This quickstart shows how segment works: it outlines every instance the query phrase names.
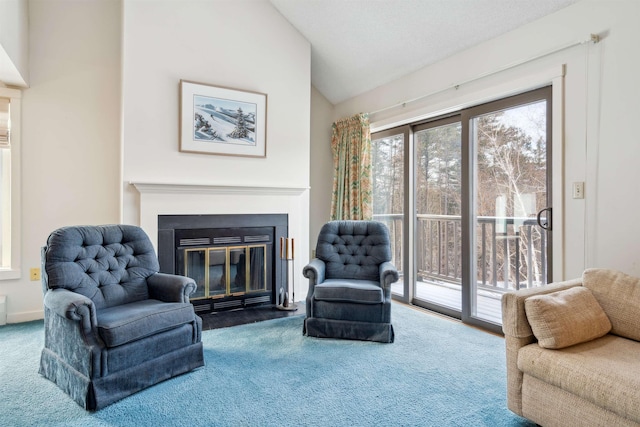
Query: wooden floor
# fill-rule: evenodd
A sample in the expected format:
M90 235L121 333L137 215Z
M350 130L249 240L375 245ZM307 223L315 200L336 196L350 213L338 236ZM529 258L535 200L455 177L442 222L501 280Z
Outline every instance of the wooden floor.
M422 282L417 282L415 297L439 305L459 311L461 310L461 291L460 286L445 284L441 284ZM477 307L474 316L487 321L500 325L502 321L501 310L501 299L502 293L479 290L477 297ZM401 283L392 284L392 292L402 293Z

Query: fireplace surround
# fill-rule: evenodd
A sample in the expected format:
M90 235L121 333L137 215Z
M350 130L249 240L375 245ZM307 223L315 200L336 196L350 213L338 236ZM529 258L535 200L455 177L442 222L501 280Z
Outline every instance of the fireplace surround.
M280 259L276 242L288 236L288 214L226 214L198 215L188 214L184 215L158 215L158 255L161 272L188 276L196 281L198 288L190 298L197 313L208 313L266 305L281 305L285 293L287 269Z

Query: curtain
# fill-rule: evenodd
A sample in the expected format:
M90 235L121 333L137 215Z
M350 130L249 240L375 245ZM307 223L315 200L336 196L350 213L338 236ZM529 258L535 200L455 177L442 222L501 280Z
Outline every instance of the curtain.
M370 126L368 114L363 113L335 122L332 127L332 139L331 144L333 155L334 170L331 215L331 220L368 220L372 218L371 146Z

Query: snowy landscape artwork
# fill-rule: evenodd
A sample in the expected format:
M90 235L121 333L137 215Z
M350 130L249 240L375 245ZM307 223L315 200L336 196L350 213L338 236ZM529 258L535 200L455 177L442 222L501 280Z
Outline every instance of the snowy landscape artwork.
M194 140L236 144L255 145L255 125L256 105L237 101L194 95Z
M204 153L243 156L260 157L266 157L265 125L266 121L266 95L258 93L181 81L181 151L200 152Z

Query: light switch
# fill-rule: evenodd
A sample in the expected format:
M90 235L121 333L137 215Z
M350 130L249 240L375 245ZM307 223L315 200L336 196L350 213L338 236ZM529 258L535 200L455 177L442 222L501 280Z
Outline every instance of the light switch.
M584 199L584 182L574 182L573 185L573 199Z

